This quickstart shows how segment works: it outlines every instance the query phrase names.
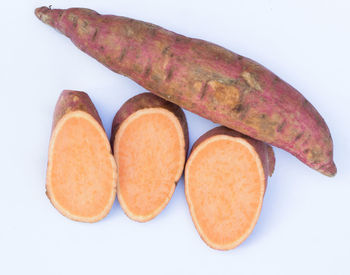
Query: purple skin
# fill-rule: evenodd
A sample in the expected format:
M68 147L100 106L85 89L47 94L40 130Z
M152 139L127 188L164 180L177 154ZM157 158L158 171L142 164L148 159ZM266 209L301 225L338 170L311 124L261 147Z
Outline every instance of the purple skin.
M65 10L42 7L35 10L36 16L45 23L50 25L69 37L76 46L115 72L127 76L151 92L192 112L249 136L286 150L310 167L328 176L335 176L336 167L333 161L333 144L329 130L324 120L317 111L299 92L263 66L247 58L243 57L212 43L179 35L152 24L124 17L109 15L101 15L89 9L74 8Z
M101 126L104 129L102 122L96 109L90 98L87 93L80 91L68 90L64 90L60 95L55 107L53 122L52 127L52 132L56 126L56 125L61 118L66 114L70 112L77 111L83 111L91 115Z

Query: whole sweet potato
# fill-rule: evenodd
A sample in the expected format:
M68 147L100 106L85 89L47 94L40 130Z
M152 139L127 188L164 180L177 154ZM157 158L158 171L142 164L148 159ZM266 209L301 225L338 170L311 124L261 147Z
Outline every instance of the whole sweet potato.
M204 117L257 139L281 148L293 154L307 165L328 176L336 175L336 167L333 161L333 145L329 130L324 120L317 111L299 92L263 66L247 58L241 56L219 46L202 40L190 38L174 33L152 24L124 17L108 15L101 15L91 9L73 8L65 10L42 7L36 9L35 13L39 19L55 28L70 38L76 46L114 71L130 78L148 90L163 98Z

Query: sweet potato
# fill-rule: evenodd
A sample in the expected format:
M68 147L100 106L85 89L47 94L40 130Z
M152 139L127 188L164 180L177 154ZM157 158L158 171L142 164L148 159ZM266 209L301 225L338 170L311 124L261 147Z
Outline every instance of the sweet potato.
M204 242L214 249L226 250L234 248L243 242L253 230L259 216L267 183L268 175L272 175L274 168L274 154L272 148L266 144L243 135L225 127L221 126L211 130L199 138L194 144L185 168L185 192L191 215L196 228Z
M214 44L202 40L190 38L174 33L152 24L124 17L108 15L101 15L89 9L75 8L65 10L42 7L35 10L36 16L45 23L50 25L69 37L77 47L115 72L125 75L155 94L201 116L257 139L281 148L291 153L310 167L328 176L336 175L336 167L333 161L333 144L329 130L324 120L314 107L299 92L263 66L253 61Z
M106 216L110 210L116 197L116 189L117 173L116 164L111 152L111 147L98 114L88 95L83 92L65 90L62 93L56 105L53 122L52 132L50 141L47 174L46 193L55 208L63 215L73 220L85 222L95 222Z
M117 185L117 194L119 202L125 213L132 219L143 223L153 218L163 210L171 198L177 182L180 178L183 171L188 148L188 132L186 118L181 108L174 104L149 93L142 93L128 100L117 113L113 121L111 139L119 177Z

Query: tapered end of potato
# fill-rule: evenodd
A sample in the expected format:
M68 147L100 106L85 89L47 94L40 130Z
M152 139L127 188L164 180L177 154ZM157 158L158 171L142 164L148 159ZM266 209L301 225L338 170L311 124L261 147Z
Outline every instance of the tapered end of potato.
M35 8L35 14L38 18L40 20L46 24L47 24L55 28L56 28L56 26L59 21L58 19L60 18L63 12L63 10L59 9L52 9L49 7L42 6L44 7Z
M334 177L336 175L337 171L337 169L335 164L333 161L329 163L326 165L322 166L317 170L320 172L325 175L330 177Z

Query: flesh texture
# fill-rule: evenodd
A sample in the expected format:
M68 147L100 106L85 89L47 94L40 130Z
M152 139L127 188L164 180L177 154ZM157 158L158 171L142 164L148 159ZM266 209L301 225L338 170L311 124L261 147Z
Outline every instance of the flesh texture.
M202 238L210 247L223 250L232 249L244 241L252 231L256 223L259 216L266 186L265 181L266 178L261 160L254 147L242 138L223 135L216 135L207 139L196 147L192 152L186 165L185 174L185 191L191 214L193 220L197 230Z
M78 110L72 111L68 108L65 115L61 116L55 123L50 142L48 167L47 174L47 194L54 206L64 215L74 220L86 222L95 222L107 215L111 208L115 199L116 193L116 180L117 174L115 161L111 153L110 145L104 130L98 121L91 115L86 112ZM71 103L67 99L75 97L77 101L88 95L77 92L63 92L57 106L59 110L63 103ZM56 109L56 113L65 113ZM78 93L72 97L72 93Z
M183 170L185 159L185 140L181 124L174 114L162 108L146 108L136 112L127 118L121 125L117 133L114 144L114 149L116 161L118 165L118 169L119 179L117 187L118 200L126 213L132 219L143 222L154 218L168 203L174 191L177 182L181 176Z

